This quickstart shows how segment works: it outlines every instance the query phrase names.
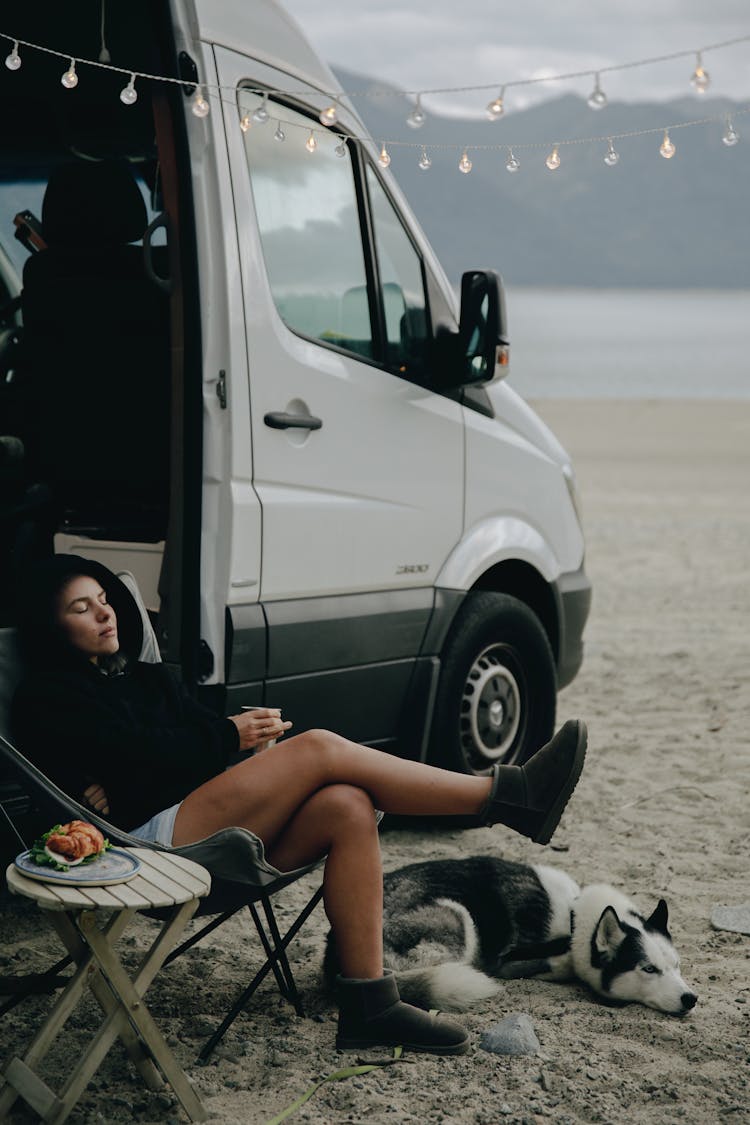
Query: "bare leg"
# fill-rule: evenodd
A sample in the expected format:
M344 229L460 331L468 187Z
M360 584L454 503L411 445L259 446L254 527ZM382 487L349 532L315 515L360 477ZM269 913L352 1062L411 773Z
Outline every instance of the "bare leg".
M320 790L303 804L280 834L268 857L272 864L285 871L300 867L326 855L324 882L324 906L335 935L341 972L344 976L361 979L379 977L382 973L382 870L378 832L371 800L363 790L344 785L333 785Z
M491 778L459 774L399 758L359 745L329 731L313 730L287 740L221 774L199 787L184 800L176 818L173 844L191 843L227 826L245 827L257 834L270 850L301 805L322 787L342 784L365 790L374 806L390 813L412 815L475 815L485 806L491 789Z

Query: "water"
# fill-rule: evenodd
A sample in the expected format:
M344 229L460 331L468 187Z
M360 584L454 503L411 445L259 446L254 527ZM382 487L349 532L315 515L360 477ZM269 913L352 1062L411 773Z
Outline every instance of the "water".
M510 383L524 398L600 398L699 398L750 399L750 292L741 290L606 290L508 288L506 295L511 352Z

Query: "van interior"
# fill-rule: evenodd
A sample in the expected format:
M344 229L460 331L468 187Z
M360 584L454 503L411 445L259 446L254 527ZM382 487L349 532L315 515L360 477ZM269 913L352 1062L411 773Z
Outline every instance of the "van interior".
M14 623L13 577L36 557L55 549L87 553L135 573L154 619L164 656L195 681L195 668L185 667L197 650L197 595L200 522L200 349L196 286L185 282L196 269L184 120L184 88L138 78L134 104L119 99L129 77L79 61L99 60L147 74L190 77L191 59L176 57L166 0L132 0L127 5L88 0L67 4L6 0L1 31L76 58L77 85L68 89L60 80L71 63L54 54L19 46L21 65L13 70L0 64L0 97L4 106L4 140L0 154L0 626ZM3 60L14 46L5 39L0 47Z

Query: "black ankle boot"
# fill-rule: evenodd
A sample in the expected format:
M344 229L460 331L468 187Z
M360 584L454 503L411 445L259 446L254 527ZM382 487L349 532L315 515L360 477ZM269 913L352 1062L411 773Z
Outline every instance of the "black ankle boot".
M492 790L480 817L481 824L489 825L501 823L541 844L549 843L581 773L586 752L587 732L585 724L579 720L568 720L555 735L552 740L539 750L522 767L501 765L495 765Z
M339 1005L339 1016L336 1048L347 1050L368 1048L375 1046L401 1046L410 1050L443 1055L464 1054L470 1046L467 1032L458 1025L401 1001L395 977L390 970L385 970L383 977L371 979L353 979L337 976L337 993Z

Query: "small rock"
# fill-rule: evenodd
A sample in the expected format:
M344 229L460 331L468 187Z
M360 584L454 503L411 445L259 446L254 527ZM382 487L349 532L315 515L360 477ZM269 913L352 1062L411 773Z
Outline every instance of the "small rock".
M493 1025L482 1034L479 1045L484 1051L501 1055L532 1055L540 1053L541 1045L535 1033L531 1019L526 1013L516 1013L506 1017L498 1023Z
M729 931L735 933L750 935L750 901L736 906L713 906L711 914L711 923L714 929Z

